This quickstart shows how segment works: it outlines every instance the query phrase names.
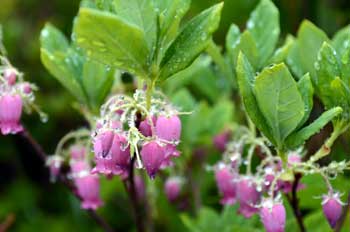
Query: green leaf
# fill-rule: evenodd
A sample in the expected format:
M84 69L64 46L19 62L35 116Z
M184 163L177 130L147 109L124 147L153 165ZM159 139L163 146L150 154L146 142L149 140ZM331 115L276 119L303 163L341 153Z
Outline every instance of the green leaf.
M314 76L312 79L318 95L321 99L326 108L329 109L333 107L339 105L336 105L334 95L330 88L331 88L331 83L336 77L340 77L341 75L340 67L339 62L335 54L335 51L328 43L324 42L319 52L318 57L318 61L314 64L317 71L317 76Z
M295 42L294 36L288 35L285 40L284 44L275 51L273 55L270 59L268 63L271 64L275 64L283 62L287 59L289 53Z
M217 134L224 129L224 127L232 121L234 110L232 102L226 99L223 99L219 101L218 102L213 108L210 115L210 131L213 136Z
M107 65L116 67L137 75L146 76L147 72L147 61L149 52L143 31L137 27L125 21L113 14L86 8L81 8L74 28L75 38L78 45L85 49L87 53L87 55L99 62Z
M339 55L339 57L342 57L345 51L349 49L350 45L350 26L347 26L342 29L338 31L335 35L332 40L332 45Z
M272 131L273 136L277 144L275 144L278 148L282 148L284 139L295 129L303 118L304 114L304 103L295 81L284 64L283 63L264 69L256 78L254 88L254 92L260 109Z
M301 25L299 29L297 34L298 40L298 58L299 58L304 71L303 74L309 72L312 79L314 79L316 75L314 64L316 60L318 52L324 42L329 42L327 35L313 24L305 19Z
M255 79L255 72L247 59L241 51L238 56L236 70L239 88L246 111L249 117L254 123L259 130L272 142L270 143L277 144L272 135L270 127L266 124L266 120L263 115L258 106L258 104L253 92L253 88Z
M299 52L299 46L297 40L295 40L290 49L287 57L286 62L291 71L296 78L299 79L306 73L301 63Z
M151 0L114 0L114 3L116 14L128 22L135 25L143 31L145 39L147 40L149 50L151 50L156 41L156 19L157 17L156 12Z
M344 82L338 77L336 77L330 84L330 90L333 95L332 96L332 102L333 106L338 106L342 107L343 111L342 116L343 119L348 120L350 119L350 90L348 86L346 86Z
M296 132L292 133L286 140L287 147L291 149L292 149L296 148L300 146L308 139L313 135L317 133L329 122L337 116L342 113L342 108L340 107L335 107L323 113L322 115L309 125Z
M247 23L247 30L251 33L253 37L256 42L259 53L260 54L258 67L260 68L264 66L273 53L278 41L280 32L279 17L279 12L275 5L269 0L261 0L255 10L251 13L249 21Z
M236 61L238 54L239 50L237 49L236 48L239 43L241 33L239 27L235 24L231 24L231 25L226 36L226 43L225 41L226 50L229 55L230 60L233 67L235 67Z
M79 78L81 74L80 62L77 62L80 57L72 56L74 52L70 49L69 44L67 40L63 34L53 26L47 23L44 28L41 32L40 38L41 46L41 59L43 64L56 79L74 96L80 101L84 101L86 100L84 92L81 86Z
M216 30L219 24L220 18L220 14L223 6L222 2L204 11L200 14L192 19L189 23L186 24L183 29L170 46L167 50L161 62L160 66L161 70L160 79L164 80L174 74L188 67L199 54L206 48L210 41L212 33Z
M97 111L102 104L109 93L112 87L114 78L114 70L107 71L105 66L101 64L94 61L89 60L84 63L82 77L83 75L83 86L86 92L89 104L91 108Z
M312 110L313 106L313 99L314 89L312 85L311 79L309 74L307 73L297 82L298 89L302 97L304 104L304 114L303 118L300 122L297 128L300 128L308 119Z
M345 47L341 57L340 64L341 73L342 79L346 84L348 86L350 86L350 47L349 45L346 49ZM350 40L349 43L350 45Z

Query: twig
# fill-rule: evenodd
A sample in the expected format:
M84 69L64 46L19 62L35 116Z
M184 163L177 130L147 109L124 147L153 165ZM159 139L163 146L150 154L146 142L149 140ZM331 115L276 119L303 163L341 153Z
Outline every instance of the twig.
M303 217L299 207L299 201L297 197L297 188L300 180L302 176L301 174L295 174L295 179L293 183L292 190L292 195L291 197L287 195L287 198L289 202L293 209L293 212L297 221L300 231L300 232L304 232L306 231L305 226L303 221Z
M336 223L336 228L333 230L336 232L340 232L342 228L345 221L347 215L350 208L350 192L348 195L347 202L345 206L343 208L342 214L337 224Z
M24 129L19 135L30 144L35 152L41 159L45 164L46 162L47 156L45 152L38 142L34 139L28 130ZM86 210L90 217L95 220L95 222L99 225L107 232L116 232L112 228L101 216L97 214L95 210ZM80 196L77 193L75 188L72 184L65 176L60 174L58 177L61 183L73 193L73 195L81 201L82 200Z

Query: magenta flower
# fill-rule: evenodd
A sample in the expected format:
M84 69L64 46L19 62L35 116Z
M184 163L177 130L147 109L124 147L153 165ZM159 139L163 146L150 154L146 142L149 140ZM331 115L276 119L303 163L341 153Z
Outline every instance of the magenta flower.
M7 80L8 85L13 86L16 82L17 77L16 74L15 70L11 69L13 68L9 68L5 70L4 73L4 79Z
M164 188L165 192L165 193L169 201L172 202L176 201L180 195L181 192L182 182L181 178L177 177L170 177L166 180Z
M80 160L84 160L86 156L87 152L85 147L79 144L78 144L71 146L70 151L71 160L72 159L77 161Z
M20 96L18 95L4 95L0 97L0 128L3 135L11 134L15 134L23 130L23 128L20 124L20 120L22 112L22 100Z
M231 205L235 203L236 203L236 185L235 178L236 176L231 169L223 164L219 165L218 169L215 172L216 183L220 193L221 193L222 197L221 201L219 201L223 204Z
M261 193L257 191L257 187L255 183L249 178L243 178L237 183L236 187L237 191L237 197L239 201L240 205L238 212L244 216L244 217L248 218L250 217L257 212L258 212L258 208L256 206L259 202L260 201Z
M150 141L152 142L145 143L142 148L141 153L142 160L147 172L151 179L154 179L156 174L159 170L165 158L165 151L164 147L160 145L157 141Z
M324 215L325 215L329 223L332 228L335 228L336 225L341 216L342 212L342 207L343 203L341 201L338 193L329 192L328 195L323 196L322 206Z
M266 230L266 232L284 232L285 228L286 218L286 212L284 207L282 203L276 203L269 199L267 199L262 203L262 207L260 210L260 217L263 224Z
M288 166L292 166L294 164L300 163L302 161L301 157L298 153L294 152L293 152L289 154L287 160Z
M152 136L152 129L150 123L149 118L144 119L140 124L139 127L140 132L145 136L148 137ZM153 115L152 120L154 127L156 124L156 119L157 121L156 116L155 118Z
M28 82L26 82L22 84L22 89L23 93L28 94L32 93L32 88Z
M226 145L229 141L231 135L230 131L224 131L217 135L213 138L213 143L214 145L219 151L224 152L226 147Z
M156 123L156 135L161 139L169 141L177 141L180 139L181 131L181 122L178 116L175 115L170 117L163 116L159 116Z

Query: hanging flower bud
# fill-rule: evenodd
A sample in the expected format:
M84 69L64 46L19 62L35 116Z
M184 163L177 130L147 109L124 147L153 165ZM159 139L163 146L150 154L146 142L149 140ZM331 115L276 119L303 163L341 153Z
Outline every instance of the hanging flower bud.
M53 155L49 157L48 157L46 161L46 166L48 166L50 171L50 173L51 181L55 181L58 176L60 173L60 171L63 161L62 157L57 155Z
M224 131L214 137L213 140L214 145L219 151L224 152L227 144L229 140L231 135L230 131Z
M126 178L128 176L128 172L130 161L130 152L128 144L127 146L127 141L125 137L112 131L105 131L96 137L94 141L94 147L96 167L92 171L92 173L99 173L104 174L108 176L116 175L120 175L122 178Z
M216 183L219 190L222 196L222 198L220 202L223 204L231 205L235 203L236 201L236 188L235 175L229 167L221 163L222 164L219 164L217 169L215 172Z
M169 141L177 141L180 139L181 129L181 122L178 116L175 115L170 117L163 116L159 116L156 123L156 133L159 138L162 139Z
M239 201L240 205L239 212L241 214L245 217L247 218L251 217L254 213L258 212L258 210L256 206L260 199L261 195L262 194L257 191L257 187L255 183L249 178L242 178L237 184L237 197Z
M180 196L182 185L182 179L179 177L170 177L166 180L165 185L165 192L167 197L170 202L175 202L178 198Z
M142 160L147 172L151 179L154 179L156 174L159 170L165 158L165 149L156 141L150 141L152 142L145 143L142 148L141 153Z
M4 73L4 77L8 84L8 85L12 86L16 83L17 75L16 77L16 72L13 68L9 68L5 70Z
M153 136L152 135L152 130L151 125L149 120L151 120L147 118L141 122L139 126L139 129L142 134L147 137ZM152 119L153 125L157 124L156 123L156 117L153 116Z
M22 84L22 89L23 93L28 94L32 93L32 88L28 82L26 82Z
M262 204L262 206L260 210L260 217L263 224L266 230L266 232L284 232L285 228L286 218L286 213L285 208L282 203L278 202L273 202L273 200L269 199L265 199Z
M11 134L15 134L23 130L23 128L20 124L20 120L22 112L22 100L20 96L18 95L2 95L4 96L0 96L0 128L3 135Z
M329 223L332 228L335 228L336 225L341 216L342 212L342 206L343 204L340 199L339 193L337 193L329 192L328 195L323 196L322 206L324 215L325 215Z

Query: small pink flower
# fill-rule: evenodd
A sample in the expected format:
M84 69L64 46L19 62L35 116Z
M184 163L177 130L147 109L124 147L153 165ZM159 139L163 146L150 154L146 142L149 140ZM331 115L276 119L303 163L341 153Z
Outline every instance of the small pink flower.
M180 195L181 191L182 183L182 179L178 177L170 177L166 180L165 185L165 192L167 197L170 202L173 202L177 200Z
M231 132L229 131L224 131L214 137L213 140L214 145L219 151L224 152L226 147L226 145L229 141L231 134Z
M63 161L62 157L61 157L57 155L54 155L47 158L46 164L49 168L50 171L51 181L55 181L58 176L60 173L61 168Z
M17 77L16 74L15 70L11 68L9 68L5 70L4 73L4 77L7 81L7 83L11 86L13 86L16 82Z
M76 161L79 160L84 160L86 156L87 152L85 147L79 144L75 144L77 145L73 145L70 149L70 153L71 159L76 160Z
M147 172L151 179L154 179L156 174L159 170L165 158L165 149L156 141L150 141L152 142L145 143L142 148L141 153L142 160Z
M150 123L149 118L147 118L141 122L139 126L139 129L142 134L147 137L153 136L152 135L152 129ZM152 120L154 127L156 124L156 119L157 121L156 116L155 118L153 115Z
M32 93L32 88L29 83L25 82L26 83L23 83L22 87L23 93L28 94Z
M3 135L10 134L15 134L23 130L23 128L20 124L20 120L22 112L22 100L20 96L18 95L4 95L0 97L0 128Z
M156 135L161 139L169 141L177 141L180 139L181 129L181 122L179 117L175 115L170 117L163 116L159 116L156 123Z
M342 212L342 207L343 203L341 201L338 193L329 192L328 195L323 196L322 206L324 215L325 215L329 223L332 228L335 228L336 225L341 216Z
M215 172L216 183L219 190L222 196L221 203L224 204L231 205L235 203L236 201L236 185L235 178L236 176L230 168L230 167L226 166L223 164L219 164L217 169Z
M298 153L294 152L291 152L288 156L287 162L289 167L294 166L292 165L297 164L301 162L302 161L301 157Z
M276 203L269 199L267 199L262 203L262 207L260 210L260 217L263 224L266 230L266 232L284 232L285 228L286 218L286 212L284 207L282 203Z
M255 183L249 178L242 178L237 184L237 197L239 201L240 205L239 211L237 211L245 217L248 218L250 217L257 212L258 212L258 208L256 206L259 202L260 201L261 193L257 191L257 187Z

